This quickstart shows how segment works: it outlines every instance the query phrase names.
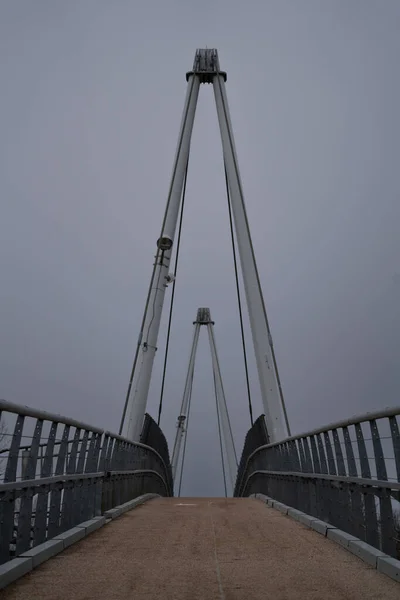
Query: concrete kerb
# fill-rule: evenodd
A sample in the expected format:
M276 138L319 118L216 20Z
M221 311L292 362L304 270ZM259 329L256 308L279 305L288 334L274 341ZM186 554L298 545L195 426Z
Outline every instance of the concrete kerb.
M330 529L327 533L327 537L332 540L344 547L344 548L349 549L349 543L352 541L360 541L358 538L346 532L339 529L333 528L335 529Z
M0 566L0 589L3 589L10 584L26 574L36 567L101 527L113 519L153 498L160 497L156 494L145 494L113 509L105 512L103 516L96 517L77 526L37 546L17 557Z
M377 562L377 570L381 572L395 580L395 581L400 582L400 561L395 559L391 557L386 556L384 557L378 557Z
M8 585L29 572L33 569L33 563L32 558L15 558L10 561L0 566L0 589L4 589Z
M60 540L63 542L64 549L85 537L86 533L85 529L80 527L74 527L61 534L58 535L53 539Z
M375 568L377 568L377 564L378 558L386 558L387 555L378 549L375 548L363 541L357 540L350 540L349 543L348 550L354 554L358 556L363 560Z
M274 505L274 500L271 498L263 494L255 494L254 497L255 498L260 500L267 504L268 506L272 508Z
M302 523L310 527L311 525L311 521L309 516L301 511L296 509L290 508L289 507L287 514L291 517L297 521Z
M327 536L327 533L329 529L336 529L334 526L324 521L317 519L315 519L311 521L311 528L313 529L324 536Z
M77 527L85 530L85 536L89 534L103 526L106 522L106 517L104 516L99 516L94 518L80 524Z
M396 581L400 582L400 561L384 553L356 537L341 530L326 522L276 501L266 495L260 494L254 494L253 497L276 509L301 523L340 545L358 557L365 562Z
M61 552L64 550L64 545L62 540L54 539L45 542L37 546L22 554L21 554L19 558L32 558L32 567L35 568L42 563Z
M121 515L121 508L119 507L108 510L103 514L107 521L107 519L114 519Z
M282 503L278 502L274 502L273 504L273 508L276 509L286 515L288 514L289 507L286 505Z

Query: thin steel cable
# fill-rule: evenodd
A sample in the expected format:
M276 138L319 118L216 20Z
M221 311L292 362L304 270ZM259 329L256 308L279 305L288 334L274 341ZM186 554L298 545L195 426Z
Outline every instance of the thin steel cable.
M174 279L173 283L170 307L169 316L167 336L162 379L157 424L160 425L160 421L162 409L164 390L168 357L170 337L173 310L176 284L176 279ZM186 165L184 182L180 215L178 235L176 255L174 269L174 277L176 277L178 264L180 247L182 228L184 207L186 194L187 177L189 162L189 157Z
M214 387L215 396L216 404L217 419L218 425L219 438L221 457L222 468L223 474L225 497L227 497L227 493L226 474L225 470L223 450L222 439L222 435L220 419L218 403L217 392L216 382L215 377L215 373L213 373Z
M247 355L244 331L242 309L240 291L238 273L236 251L236 247L234 235L231 204L228 179L227 176L226 166L224 162L225 179L228 207L231 237L233 256L235 275L236 287L238 304L240 321L241 335L245 369L246 383L247 388L249 409L251 426L254 424L250 386L249 379Z
M184 443L181 466L180 475L178 495L179 498L181 494L182 479L183 477L184 463L185 460L186 446L188 429L190 412L192 395L193 380L194 376L194 370L191 379L189 399L188 406L186 422L186 427Z

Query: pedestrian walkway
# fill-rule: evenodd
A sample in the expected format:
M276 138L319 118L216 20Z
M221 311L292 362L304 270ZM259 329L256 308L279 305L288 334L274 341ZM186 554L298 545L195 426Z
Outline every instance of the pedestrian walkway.
M335 543L255 499L156 498L123 515L42 565L2 592L2 600L170 600L327 600L399 600L400 585L377 571Z

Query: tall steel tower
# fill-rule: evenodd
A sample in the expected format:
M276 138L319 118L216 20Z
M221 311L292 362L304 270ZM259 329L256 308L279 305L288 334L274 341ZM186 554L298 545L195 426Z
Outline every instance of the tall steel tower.
M172 279L169 271L190 148L190 144L200 84L205 83L212 84L214 92L222 143L223 154L234 222L249 317L267 428L272 443L288 436L288 424L271 335L264 303L246 211L225 86L227 75L220 70L217 49L198 49L195 55L193 70L186 74L187 91L167 202L160 235L157 241L155 260L139 337L121 425L121 433L133 441L139 441L145 412L166 288Z

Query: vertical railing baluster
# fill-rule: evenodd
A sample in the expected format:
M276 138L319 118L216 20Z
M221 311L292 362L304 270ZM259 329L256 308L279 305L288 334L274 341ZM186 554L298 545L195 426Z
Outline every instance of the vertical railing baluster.
M89 517L88 511L89 495L89 482L87 478L82 478L81 495L81 510L80 521L86 521ZM93 432L89 431L88 433L87 446L84 466L83 473L88 473L92 471L92 467L94 448L95 440Z
M348 531L351 527L351 519L349 515L350 495L350 489L349 485L345 483L341 483L337 490L336 490L338 506L340 507L337 516L339 528L340 527ZM347 475L338 431L335 427L332 431L332 434L334 445L338 475L344 477Z
M325 431L324 434L325 446L327 454L328 464L329 474L332 475L337 475L336 463L335 462L333 453L331 440L328 431Z
M363 510L362 505L362 494L359 486L351 484L348 489L350 495L351 511L350 509L351 518L349 521L349 532L358 537L363 537L364 533L362 519ZM351 477L358 477L357 469L352 442L348 428L346 425L343 429L343 433L348 470L348 475Z
M103 473L103 478L98 480L96 486L96 491L95 512L96 516L102 514L102 498L106 492L106 488L107 484L105 480L105 472L107 452L109 440L110 438L108 433L104 433L101 437L101 449L99 454L98 471Z
M397 556L397 539L398 535L395 528L391 494L389 489L385 488L378 489L378 493L380 504L380 522L381 544L381 548L383 552L392 556Z
M84 472L85 462L86 457L89 432L88 430L84 430L78 457L78 461L76 471L76 473L80 473L79 474Z
M81 432L81 428L76 428L75 431L74 437L72 442L67 465L67 474L76 474L77 464L78 452L80 440Z
M83 479L76 482L74 494L74 524L79 524L85 520L84 513L84 481ZM80 445L78 452L78 458L76 470L76 474L83 474L85 465L89 434L89 430L84 430Z
M394 458L396 467L397 481L400 482L400 434L396 416L389 417L389 419L392 441L394 453Z
M387 481L387 472L381 441L379 432L377 424L375 419L369 421L373 446L375 463L376 467L377 479Z
M112 470L112 460L113 450L115 442L115 439L110 437L107 450L106 461L104 468L105 472L106 471Z
M112 498L113 478L109 473L112 469L112 460L114 445L116 440L112 437L109 437L108 442L104 467L105 476L103 493L102 504L102 511L107 510L112 507Z
M348 427L343 427L343 433L345 446L346 456L348 468L348 475L352 477L357 477L357 470L354 453L352 443L348 429Z
M329 505L327 504L326 491L327 487L325 482L321 480L318 485L318 509L317 516L323 520L329 513ZM315 436L317 443L318 452L319 458L319 463L320 471L323 475L328 473L327 461L323 441L320 433L317 433Z
M61 524L61 531L63 532L71 528L74 524L74 516L76 509L74 505L76 498L75 489L78 482L76 481L69 482L64 490L63 505ZM81 429L76 427L70 450L66 468L66 472L68 475L72 475L76 474L78 451L80 441Z
M47 536L48 504L49 496L49 492L43 489L39 489L38 494L36 508L36 514L34 528L33 544L35 546L45 541ZM58 423L52 422L46 446L45 455L41 465L41 478L46 478L51 476L53 466L54 454L54 449Z
M336 457L336 462L339 476L346 476L346 472L343 455L341 446L339 436L337 429L333 429L332 432Z
M323 444L322 438L320 433L319 433L317 434L316 435L317 441L320 460L320 465L321 473L326 474L328 473L327 462L324 445Z
M302 440L305 458L306 464L306 472L311 473L313 473L313 464L312 462L310 450L307 437L303 437Z
M279 444L276 448L277 452L277 457L276 470L279 471L286 471L290 470L288 467L288 461L286 445L283 443Z
M291 470L298 472L301 470L299 457L297 445L295 440L291 440L289 443L291 462Z
M52 484L50 507L48 530L48 539L51 539L60 532L61 524L61 514L63 509L62 502L63 504L62 492L65 486L62 482ZM64 427L56 463L55 471L54 475L63 475L65 472L65 467L68 449L70 426L65 424Z
M87 518L91 518L95 516L96 506L96 493L99 488L98 486L102 484L99 480L95 479L91 480L88 480L88 497ZM93 451L91 459L91 464L87 466L87 472L92 473L97 473L100 456L100 451L102 434L98 432L91 435L94 436Z
M380 513L379 518L381 545L382 550L390 555L394 555L396 550L396 546L394 524L392 503L390 493L388 494L386 489L379 489L378 493ZM369 420L373 447L377 478L378 480L387 481L387 471L379 430L375 419Z
M5 471L4 482L6 483L16 481L17 475L18 462L20 450L23 428L25 417L21 415L18 415L15 425L13 434L8 455L6 468Z
M317 474L321 473L321 467L318 453L317 448L315 437L316 436L312 435L310 437L311 448L313 460L314 468L314 473L318 473Z
M106 463L107 459L108 447L110 439L109 433L105 433L103 436L102 440L101 449L99 460L98 469L99 472L104 472L106 469Z
M10 546L13 536L14 530L16 497L15 492L10 492L5 495L0 507L0 523L2 530L2 534L0 537L0 565L9 560L10 556ZM4 478L4 483L16 481L19 455L25 417L18 414L15 425L8 454Z
M366 489L363 494L364 498L365 539L365 541L375 547L379 547L378 523L377 518L375 499L374 493ZM359 423L355 425L355 427L360 463L361 474L362 478L371 479L371 471L361 424Z
M83 516L83 520L91 519L91 483L86 477L82 482L82 490ZM93 473L94 469L94 463L96 459L95 455L96 439L96 435L94 432L90 432L89 445L84 469L84 473Z
M20 502L20 510L18 520L16 543L16 556L30 549L31 543L32 519L32 512L33 494L32 488L22 490ZM30 449L28 451L27 459L23 475L23 479L28 480L34 479L36 475L37 460L43 425L43 419L37 419Z
M300 458L300 462L301 468L300 467L301 472L307 472L306 458L305 457L302 441L301 439L297 439L295 442L298 448Z

